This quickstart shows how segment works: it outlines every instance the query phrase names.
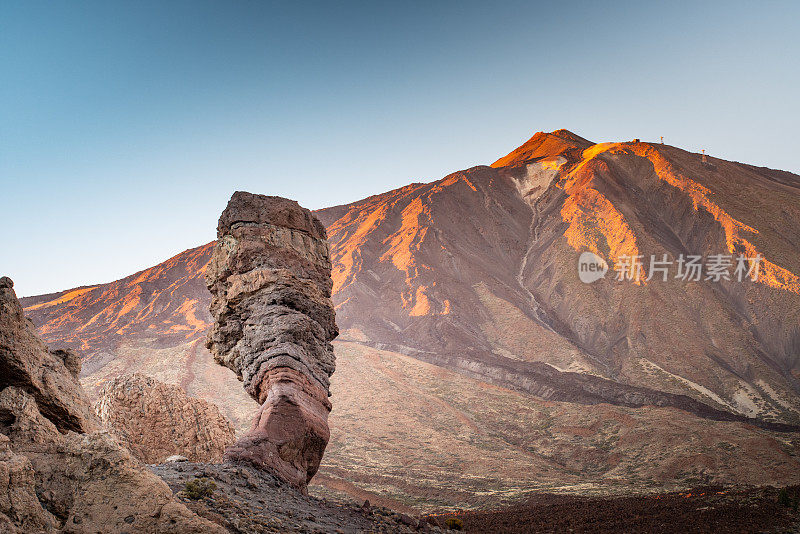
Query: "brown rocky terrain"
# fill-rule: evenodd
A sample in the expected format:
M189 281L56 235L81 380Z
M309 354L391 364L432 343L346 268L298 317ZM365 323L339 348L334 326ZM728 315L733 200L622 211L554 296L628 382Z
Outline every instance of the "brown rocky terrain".
M331 296L332 285L329 253L324 226L308 211L289 199L235 192L219 219L217 244L205 273L208 287L213 296L210 308L215 321L208 335L207 346L218 362L234 371L246 390L261 406L249 430L225 452L225 459L233 461L246 461L269 470L303 492L317 471L330 435L328 426L330 377L336 365L331 342L338 334Z
M106 383L102 389L94 408L103 426L140 461L149 464L161 463L171 456L179 455L196 462L221 462L225 448L233 443L235 436L233 424L224 417L217 406L204 400L190 397L178 386L165 384L145 375L135 373L120 376Z
M81 359L62 351L48 351L23 313L9 278L3 276L0 280L0 368L9 372L0 375L0 483L5 489L0 495L0 528L7 533L180 533L351 532L413 532L431 529L412 517L351 502L330 502L305 496L268 472L240 463L190 463L184 458L162 465L144 467L129 451L101 427L88 408L88 400L77 380ZM149 404L176 399L151 379L136 376L119 379L109 391L119 396L130 393L135 406L142 409L156 427L170 418L154 412ZM184 424L204 425L209 422L196 417Z
M429 184L417 184L315 213L327 230L333 269L333 299L342 336L334 343L338 371L332 378L331 438L313 491L348 494L408 507L480 506L500 496L519 496L536 489L607 493L647 487L681 487L708 482L796 483L798 434L778 425L798 425L800 361L800 176L693 154L672 146L642 142L596 144L562 130L536 136L494 164L461 171ZM162 264L116 282L24 299L26 311L50 343L86 350L82 382L91 393L117 374L141 370L218 404L241 432L256 407L231 374L215 364L201 342L211 322L202 277L212 244L184 252ZM638 283L613 279L625 256L733 254L761 255L758 280L688 280L656 278ZM578 256L588 250L600 255L611 269L606 277L588 286L578 279Z
M33 325L25 318L9 278L3 277L0 281L0 366L4 371L0 376L0 477L6 489L0 499L0 524L5 532L127 532L133 530L143 532L225 532L222 528L197 516L177 501L165 483L149 472L109 435L101 431L78 381L81 361L72 354L61 351L49 351L36 334Z
M495 508L499 500L521 498L541 492L595 495L613 495L687 488L702 484L794 484L800 468L800 433L768 431L743 422L706 420L674 407L625 407L603 403L590 406L574 402L544 400L511 388L494 385L394 352L370 349L353 342L337 343L337 370L332 382L331 438L320 471L312 482L312 493L333 497L347 494L405 512L442 510L448 508Z
M95 430L98 426L78 381L81 365L81 358L71 350L50 350L38 336L32 323L26 318L13 290L13 282L5 276L0 281L2 322L0 322L0 388L17 388L21 394L34 398L39 414L49 420L61 432L73 431L82 432Z

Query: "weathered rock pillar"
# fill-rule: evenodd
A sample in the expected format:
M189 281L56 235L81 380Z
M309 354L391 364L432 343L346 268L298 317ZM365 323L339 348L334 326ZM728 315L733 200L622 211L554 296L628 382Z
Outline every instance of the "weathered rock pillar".
M324 227L311 213L293 201L284 198L235 192L220 218L217 233L218 240L205 274L207 284L213 296L210 310L215 322L208 335L207 345L217 362L232 369L242 381L247 392L260 403L261 407L248 433L225 451L226 460L246 461L267 469L303 491L317 470L329 438L328 417L331 407L329 396L329 379L336 366L331 342L338 334L331 296L332 286L329 250Z

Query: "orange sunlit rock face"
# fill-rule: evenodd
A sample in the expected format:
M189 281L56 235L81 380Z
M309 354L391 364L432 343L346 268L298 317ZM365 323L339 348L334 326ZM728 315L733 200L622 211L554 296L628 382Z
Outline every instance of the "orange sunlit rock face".
M92 287L80 288L74 290L68 291L51 300L39 303L26 308L26 310L37 310L43 308L64 304L79 297L84 294L93 290L96 286ZM80 303L74 305L80 306Z
M517 149L494 162L491 166L495 168L510 167L516 167L537 158L563 155L580 149L592 143L566 130L561 129L550 133L538 132Z
M376 197L372 197L331 223L328 230L333 267L334 292L340 294L364 272L363 255L368 252L376 262L384 267L391 266L391 276L401 275L405 288L398 294L401 306L409 317L432 315L447 315L450 311L450 303L446 298L438 302L430 295L435 285L423 279L432 273L432 267L425 261L423 250L429 230L436 226L432 211L439 195L448 196L453 189L480 196L482 194L466 175L455 174L433 184L423 185L416 184ZM374 273L374 269L367 268L368 272Z
M576 251L589 250L616 264L620 256L636 256L641 254L633 231L623 215L608 198L591 186L598 173L609 172L602 156L636 156L645 159L652 164L656 177L686 194L691 200L695 210L708 212L724 230L728 253L753 258L760 257L757 282L773 288L800 294L800 276L773 262L748 239L749 235L758 234L758 230L738 220L712 200L713 193L710 189L681 172L653 145L645 143L600 143L581 151L581 158L561 180L559 184L568 195L561 211L562 219L570 225L565 233L568 242Z
M670 185L679 189L690 197L696 211L703 210L711 214L724 230L726 238L727 252L734 254L743 254L747 257L761 257L758 282L777 289L800 293L800 277L788 270L774 263L747 238L748 234L757 234L758 230L736 219L712 200L713 192L698 182L684 175L673 165L652 145L641 143L623 144L619 142L595 146L584 152L584 162L603 154L634 154L651 162L657 177Z
M93 287L80 288L45 298L36 298L26 308L26 313L33 318L43 335L58 339L65 344L84 349L100 346L113 347L120 339L133 335L164 335L164 343L171 339L192 340L203 336L210 322L205 288L202 279L202 272L209 260L212 247L210 244L180 254L156 266L118 281Z
M608 198L592 187L593 178L597 172L606 171L605 163L593 160L594 154L591 148L583 152L585 159L565 178L563 187L567 197L561 210L562 219L570 225L564 234L568 243L577 251L588 250L608 260L611 265L618 265L622 256L637 257L642 254L637 245L636 236L623 215ZM643 284L646 273L642 266L642 276L633 280L635 284Z
M398 231L389 237L386 242L389 246L388 250L381 256L381 260L390 260L397 268L405 273L407 279L416 276L417 267L414 252L418 250L428 230L430 221L430 210L422 201L418 196L401 213L401 225Z
M405 278L408 289L402 292L403 307L409 309L411 315L424 315L428 313L430 308L424 293L424 285L413 291L413 282L419 274L420 269L426 268L417 262L418 253L430 226L430 210L418 196L401 213L401 226L393 235L389 236L385 242L388 246L388 250L381 256L380 261L390 261L394 266L405 274Z
M334 283L334 291L337 291L344 286L352 282L355 274L359 271L360 267L359 261L360 257L358 252L360 246L371 231L375 228L383 221L388 210L388 206L382 206L374 211L367 214L363 219L358 221L355 231L348 237L345 244L339 252L332 275ZM329 233L334 234L338 231L342 231L342 226L330 228Z
M352 283L356 274L360 272L362 266L361 255L361 248L367 242L372 240L375 232L383 232L383 225L388 224L387 216L396 205L403 202L421 184L413 184L395 191L366 199L360 209L356 210L350 209L341 217L332 223L327 229L329 241L337 243L336 247L331 250L333 266L332 276L334 283L334 293Z

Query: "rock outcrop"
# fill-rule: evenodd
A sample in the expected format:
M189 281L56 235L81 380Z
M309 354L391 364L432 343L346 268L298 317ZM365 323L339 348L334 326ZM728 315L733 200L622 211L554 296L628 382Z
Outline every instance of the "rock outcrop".
M10 277L2 277L0 281L0 290L2 297L0 312L0 389L13 386L22 390L34 398L42 415L53 423L59 431L65 432L69 430L83 432L94 429L98 426L79 383L80 359L72 350L50 350L38 336L32 323L25 318L23 310L16 298Z
M0 485L7 489L0 496L0 527L3 532L171 532L176 533L224 532L218 526L198 517L174 498L168 486L147 470L107 433L101 431L77 378L81 363L75 354L67 351L50 351L35 334L32 325L24 316L9 278L0 278Z
M249 432L226 452L225 459L246 461L269 470L302 491L316 472L329 438L327 419L331 408L329 400L329 378L336 366L331 342L338 334L331 297L331 267L325 229L311 213L292 200L236 191L220 218L217 233L218 240L206 272L206 282L212 294L211 313L215 321L208 335L207 345L217 362L232 369L242 381L246 391L262 405Z
M222 460L224 450L236 440L233 424L223 416L218 407L204 400L188 396L181 387L160 382L151 377L135 373L117 377L103 387L95 407L95 411L106 428L137 458L145 463L152 464L164 462L173 455L181 455L194 462L218 462Z

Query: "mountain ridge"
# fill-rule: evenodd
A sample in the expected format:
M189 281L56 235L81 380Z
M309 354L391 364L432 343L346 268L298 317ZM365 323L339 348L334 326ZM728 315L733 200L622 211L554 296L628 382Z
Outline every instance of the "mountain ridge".
M412 184L348 204L315 211L328 233L333 267L334 299L341 336L335 344L338 361L332 392L358 407L366 399L382 405L410 386L406 378L424 372L443 376L478 397L487 385L500 388L517 411L535 406L542 418L555 405L566 429L582 416L580 406L636 419L639 430L666 439L656 423L671 414L688 434L714 422L733 434L742 462L756 462L755 436L782 451L793 441L800 419L800 293L796 274L800 268L800 176L694 154L672 146L642 142L592 143L566 130L537 134L492 164L458 171L433 182ZM253 406L233 377L216 368L201 343L210 320L207 295L201 277L212 243L185 251L158 265L115 282L21 300L48 343L75 347L85 352L83 386L92 393L116 375L139 370L219 404L241 430ZM397 458L373 452L390 471L398 472L412 435L387 431L393 420L369 423L347 406L331 414L332 439L321 473L331 488L383 484L413 500L429 491L457 498L424 474L411 486L400 477L378 475L378 465L361 466L359 475L349 475L344 459L355 453L354 440L370 451L371 435L382 432ZM613 280L616 269L626 256L741 254L764 256L761 281ZM508 420L488 404L494 419L460 407L451 413L470 414L443 422L459 438L449 447L469 463L476 459L464 431L482 432L472 421L480 419L494 437L485 447L510 447L523 437L492 425ZM459 404L457 389L428 381L418 400L397 399L383 409L429 433L433 422L400 413L408 403L423 411ZM578 279L578 255L586 250L598 254L609 264L608 276L587 286ZM574 443L561 437L535 438L544 451L597 450L598 426ZM723 480L746 480L726 470L728 451L703 452L715 460L704 469ZM630 458L627 465L655 485L671 479ZM494 463L491 487L509 489L517 469L499 470ZM424 446L418 462L446 462ZM543 466L570 463L554 451ZM694 473L692 464L673 448L671 455ZM651 422L639 415L665 409ZM791 455L769 460L788 467ZM608 478L617 466L606 455ZM504 457L526 462L509 448Z
M328 228L333 243L335 292L347 292L361 266L364 242L376 225L381 226L389 205L396 210L401 203L400 229L388 237L382 235L381 244L391 244L381 255L378 264L390 261L398 271L405 273L405 289L400 292L403 309L412 317L448 315L449 299L431 299L436 283L416 285L415 280L437 262L423 263L419 246L434 225L419 222L420 217L430 217L430 199L448 189L459 188L478 192L476 185L488 180L481 189L486 204L493 195L514 193L496 188L498 182L511 180L525 203L538 203L544 185L553 191L553 180L565 165L568 169L563 187L573 188L587 166L604 166L603 157L631 151L636 155L645 154L670 172L671 162L657 150L678 151L683 158L690 154L673 147L648 143L593 143L564 129L550 133L538 132L522 145L494 163L494 167L480 166L456 172L431 183L415 183L345 205L317 210L316 214ZM191 340L200 338L209 320L206 310L197 305L205 295L197 274L184 276L168 287L172 290L184 284L192 288L192 298L172 310L162 295L140 296L146 283L160 280L181 262L190 262L190 269L197 273L204 268L210 248L208 244L181 253L151 269L147 269L113 283L88 286L51 294L48 302L41 296L24 299L27 311L43 323L42 333L62 336L59 340L73 343L80 338L79 348L88 348L92 343L105 344L144 323L155 320L168 327L159 329L159 336ZM564 233L574 249L587 248L598 254L639 253L634 232L612 202L608 202L600 190L585 187L566 199L561 210L562 220L570 225ZM697 209L703 208L712 213L724 229L731 253L738 245L755 250L755 246L736 233L754 229L732 218L727 212L708 199L708 190L694 181L682 182L670 175L664 180L688 193ZM608 203L610 214L600 212L599 221L610 220L621 228L606 232L599 226L609 250L600 250L581 230L584 220L582 203L587 195L592 203ZM95 301L113 301L112 308L99 310L84 324L66 319L59 306L65 303L67 308L93 307L92 298L99 288L108 288ZM796 292L800 286L792 272L766 260L768 283ZM538 311L530 315L534 321L554 332L553 325L563 334L568 329L549 313L550 324L540 320ZM337 310L363 297L357 292L337 299ZM542 181L535 189L520 190L531 185L531 179ZM496 232L504 249L510 248L501 233ZM52 318L48 311L58 309L59 319ZM517 278L522 277L527 266L522 264ZM518 227L518 241L527 240ZM65 330L75 330L73 337L65 336ZM526 263L528 255L524 255L517 263ZM520 280L518 285L526 291L525 282ZM600 375L616 372L609 368ZM499 174L492 174L495 168L502 170ZM520 173L521 166L526 166L524 175ZM427 194L428 203L420 201ZM337 241L339 234L347 237ZM148 304L139 306L140 299ZM102 319L116 317L104 323Z

